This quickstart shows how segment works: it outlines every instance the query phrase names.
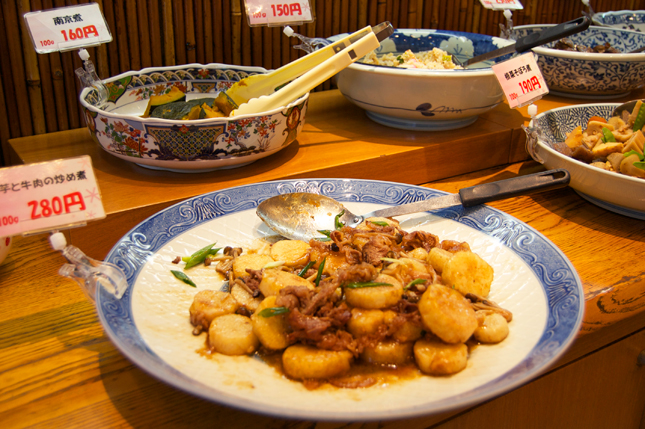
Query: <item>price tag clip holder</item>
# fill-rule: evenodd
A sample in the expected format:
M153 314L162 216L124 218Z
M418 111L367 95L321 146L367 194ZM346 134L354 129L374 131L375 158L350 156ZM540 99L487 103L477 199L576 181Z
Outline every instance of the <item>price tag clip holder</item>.
M537 115L538 109L535 104L531 104L528 108L528 113L531 118L528 127L524 125L521 126L525 132L527 136L525 147L527 152L534 160L544 165L544 160L539 156L536 150L537 144L539 139L542 135L542 131L535 122L535 116Z
M101 286L110 293L119 299L123 296L128 287L126 276L119 267L111 263L96 260L87 256L78 248L71 245L67 245L65 237L61 232L55 231L50 237L50 242L54 250L60 251L69 263L64 264L59 270L60 275L75 280L79 285L84 293L91 301L95 302L97 290Z
M98 76L94 65L89 58L90 56L86 49L82 48L79 51L79 56L83 62L84 66L74 70L79 79L83 88L92 88L96 90L95 97L90 97L86 100L98 108L100 108L108 101L108 91L106 87Z

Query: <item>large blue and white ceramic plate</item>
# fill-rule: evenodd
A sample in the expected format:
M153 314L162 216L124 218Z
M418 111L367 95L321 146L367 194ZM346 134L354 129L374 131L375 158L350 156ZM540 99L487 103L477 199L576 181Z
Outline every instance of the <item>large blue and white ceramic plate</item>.
M309 391L299 382L289 380L263 361L254 357L207 356L199 352L205 346L205 335L193 336L187 312L197 289L221 288L212 267L198 267L189 274L197 285L196 289L177 281L169 271L178 267L170 262L178 255L187 255L206 245L254 247L259 239L273 234L255 214L256 205L270 196L297 191L321 193L341 201L354 213L445 195L440 191L398 183L362 180L312 179L261 183L214 192L190 199L164 210L144 221L123 237L109 253L107 260L119 266L127 276L129 288L120 301L104 290L98 291L96 302L100 318L109 337L122 353L141 368L166 383L197 396L240 409L285 418L344 421L366 421L407 418L431 414L478 403L518 387L545 371L568 347L576 336L583 316L584 296L580 281L572 265L556 246L534 229L511 216L486 206L467 209L460 207L396 218L405 229L430 231L443 239L467 241L475 251L493 266L495 273L490 298L514 313L509 336L503 343L490 346L481 345L472 349L467 369L450 377L421 376L362 389L343 389L326 386Z

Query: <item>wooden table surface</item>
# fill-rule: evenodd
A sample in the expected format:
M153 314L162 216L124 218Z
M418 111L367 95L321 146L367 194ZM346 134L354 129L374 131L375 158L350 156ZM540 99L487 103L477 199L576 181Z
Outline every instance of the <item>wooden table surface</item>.
M47 235L15 238L14 248L0 269L0 419L3 427L113 427L334 428L523 427L645 427L645 367L636 365L637 356L645 347L645 223L603 210L589 203L567 188L528 197L519 197L490 204L537 229L559 247L578 271L585 293L586 307L582 330L570 350L541 377L509 393L468 409L408 420L365 423L332 423L282 420L225 407L186 394L155 379L128 361L106 337L92 305L74 282L57 274L65 259L49 247ZM527 120L526 108L512 111L503 105L464 130L436 133L408 133L374 124L334 91L313 96L307 127L295 145L243 169L191 175L148 170L117 159L87 144L87 131L78 130L11 141L14 161L27 163L90 153L102 192L108 218L69 232L71 241L89 255L100 259L127 230L163 207L201 193L246 183L287 178L346 177L392 180L454 192L463 187L542 170L539 164L526 160L519 126ZM473 160L443 158L460 149L469 151L475 143L482 151L474 167ZM581 102L548 97L537 103L540 110Z

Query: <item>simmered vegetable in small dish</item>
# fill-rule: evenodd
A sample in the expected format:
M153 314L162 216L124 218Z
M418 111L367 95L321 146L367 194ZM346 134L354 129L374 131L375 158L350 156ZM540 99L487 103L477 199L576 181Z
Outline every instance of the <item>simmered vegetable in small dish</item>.
M563 154L601 169L639 178L645 178L645 161L643 153L645 138L642 129L645 124L645 106L639 99L632 112L623 111L620 116L614 116L608 119L597 116L591 116L585 127L579 126L569 133L564 143L555 143L554 148Z

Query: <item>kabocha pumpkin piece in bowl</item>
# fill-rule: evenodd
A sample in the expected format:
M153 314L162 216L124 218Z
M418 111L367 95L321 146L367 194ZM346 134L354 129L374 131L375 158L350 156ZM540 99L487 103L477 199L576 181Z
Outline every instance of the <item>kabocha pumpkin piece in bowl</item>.
M199 172L242 167L279 151L294 142L303 128L308 104L308 93L288 105L256 114L226 117L214 102L218 94L246 77L267 72L265 68L237 66L222 64L191 64L181 66L150 68L124 73L103 81L109 93L107 102L99 107L97 91L87 87L80 93L80 101L89 131L93 139L102 149L119 158L148 168L184 172Z

